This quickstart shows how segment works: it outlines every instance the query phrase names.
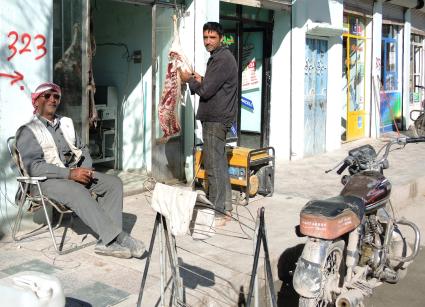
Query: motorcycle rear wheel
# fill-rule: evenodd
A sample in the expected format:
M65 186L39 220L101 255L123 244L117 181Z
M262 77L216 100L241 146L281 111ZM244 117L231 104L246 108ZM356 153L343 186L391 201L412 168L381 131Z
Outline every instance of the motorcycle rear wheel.
M321 293L318 298L313 298L299 297L299 307L328 307L335 306L334 303L337 297L332 297L332 302L328 301L324 296L324 291L326 291L326 286L334 283L338 286L340 280L340 276L341 268L345 265L343 260L345 243L342 239L331 244L328 250L325 263L324 268L325 275L323 276Z

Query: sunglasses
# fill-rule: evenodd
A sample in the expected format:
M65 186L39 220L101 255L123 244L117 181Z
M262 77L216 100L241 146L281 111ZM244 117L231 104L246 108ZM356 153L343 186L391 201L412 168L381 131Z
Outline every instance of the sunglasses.
M47 100L49 100L52 95L55 100L60 100L61 96L62 95L57 94L45 93L47 94L39 95L42 97L46 99Z

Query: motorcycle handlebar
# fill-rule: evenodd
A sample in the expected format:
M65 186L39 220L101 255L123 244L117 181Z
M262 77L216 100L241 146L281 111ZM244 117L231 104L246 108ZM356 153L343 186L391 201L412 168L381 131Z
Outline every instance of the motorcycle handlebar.
M425 137L416 137L414 138L406 138L406 144L409 143L416 143L425 142Z
M377 165L384 165L384 164L387 159L391 146L396 144L401 145L405 145L411 143L418 143L425 142L425 137L401 137L394 139L389 142L385 145L379 151L377 155L385 148L385 151L380 160L371 161L371 164L376 166ZM333 170L340 165L341 165L337 171L335 172L339 175L341 175L344 170L348 167L354 164L356 160L352 157L348 156L343 160L342 166L340 161L337 166L333 168L326 171L324 172L327 173Z
M347 167L351 165L351 163L350 163L346 160L344 160L344 162L340 168L335 172L339 175L347 168Z

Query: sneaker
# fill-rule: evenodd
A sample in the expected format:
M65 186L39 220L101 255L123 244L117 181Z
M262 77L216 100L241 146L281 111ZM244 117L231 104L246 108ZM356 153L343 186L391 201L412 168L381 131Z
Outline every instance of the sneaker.
M131 256L138 258L141 258L143 254L144 254L146 250L145 246L143 242L136 239L127 234L121 241L119 244L123 247L127 248L131 251Z
M214 220L214 227L218 227L225 226L226 224L226 219L223 217L216 217Z
M120 258L125 258L127 259L132 257L132 255L130 249L119 244L115 242L114 242L110 244L106 245L101 242L98 242L95 246L94 250L96 254L98 254L106 256L110 256Z

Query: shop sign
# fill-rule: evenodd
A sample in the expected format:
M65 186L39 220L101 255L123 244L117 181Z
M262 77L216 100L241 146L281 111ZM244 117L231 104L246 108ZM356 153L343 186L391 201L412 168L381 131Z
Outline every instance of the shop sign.
M259 81L256 74L256 60L255 58L251 60L250 60L246 66L242 73L242 90L246 90L258 88L259 86Z
M243 106L252 111L254 111L254 108L252 100L249 99L245 97L241 96L241 102L242 106Z

